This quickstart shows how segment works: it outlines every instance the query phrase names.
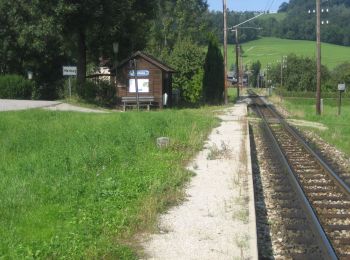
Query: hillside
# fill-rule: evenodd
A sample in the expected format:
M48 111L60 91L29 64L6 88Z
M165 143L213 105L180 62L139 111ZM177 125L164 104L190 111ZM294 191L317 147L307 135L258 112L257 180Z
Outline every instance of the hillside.
M281 20L273 17L266 18L266 21L261 22L260 26L264 28L262 35L289 39L308 40L314 40L316 33L316 16L312 11L316 9L315 0L290 0L289 3L285 3L280 6L279 12L284 13L285 18ZM321 38L323 42L347 46L350 46L350 30L349 26L350 20L350 0L333 0L331 1L321 1L321 9L324 10L321 14L321 20L325 22L328 21L327 25L322 26L321 31Z
M244 52L243 56L244 64L250 64L255 61L260 60L264 68L269 63L275 63L282 58L280 57L294 52L297 55L311 57L315 57L315 42L302 40L289 40L270 37L267 37L252 41L242 44ZM346 47L327 43L322 43L322 63L331 69L342 63L350 60L350 47ZM229 45L228 50L228 64L231 65L235 60L235 50L234 45Z

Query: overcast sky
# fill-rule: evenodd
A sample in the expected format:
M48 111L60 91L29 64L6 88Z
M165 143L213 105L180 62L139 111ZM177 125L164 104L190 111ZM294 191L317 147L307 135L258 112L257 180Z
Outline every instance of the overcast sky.
M284 2L288 2L290 0L226 0L228 8L233 11L263 11L270 8L270 11L277 11L279 6ZM209 10L213 10L222 11L223 7L223 0L207 0L207 2L209 6Z

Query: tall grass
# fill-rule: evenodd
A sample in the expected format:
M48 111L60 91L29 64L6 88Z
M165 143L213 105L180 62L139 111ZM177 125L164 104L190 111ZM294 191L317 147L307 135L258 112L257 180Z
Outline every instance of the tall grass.
M183 165L201 146L209 130L218 122L205 110L164 111L155 113L120 113L99 115L68 112L53 112L32 110L19 112L1 112L0 122L0 259L44 258L89 259L93 258L128 259L136 257L134 251L126 242L138 231L152 228L156 214L178 198L182 185L189 177L190 173L184 170ZM171 138L171 144L167 149L159 150L154 143L158 136L167 136Z
M342 111L340 116L337 115L338 109L337 103L337 99L324 99L324 111L321 117L316 114L316 110L315 99L301 98L284 98L284 106L291 112L293 117L322 123L328 127L328 130L315 130L320 136L350 156L350 99L343 99L342 106Z

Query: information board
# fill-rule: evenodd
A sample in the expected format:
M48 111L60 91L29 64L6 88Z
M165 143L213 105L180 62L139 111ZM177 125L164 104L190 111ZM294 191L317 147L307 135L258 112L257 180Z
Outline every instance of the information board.
M76 76L77 74L77 67L75 66L63 66L63 76Z
M346 85L344 84L338 84L338 90L341 91L345 91Z

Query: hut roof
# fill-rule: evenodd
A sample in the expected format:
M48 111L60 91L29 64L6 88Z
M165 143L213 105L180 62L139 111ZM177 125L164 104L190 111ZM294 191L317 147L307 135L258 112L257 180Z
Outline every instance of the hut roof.
M158 59L150 55L140 51L137 51L128 58L124 60L119 63L118 68L123 66L130 60L135 58L139 56L141 57L152 64L167 72L174 73L175 73L175 70Z

